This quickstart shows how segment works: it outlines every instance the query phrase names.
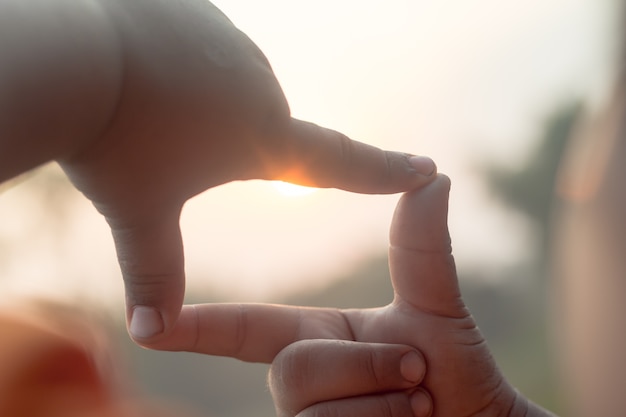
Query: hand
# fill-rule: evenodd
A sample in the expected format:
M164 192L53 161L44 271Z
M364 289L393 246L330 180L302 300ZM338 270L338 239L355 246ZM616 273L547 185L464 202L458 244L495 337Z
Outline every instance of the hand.
M344 310L264 305L236 304L186 306L170 338L153 347L161 349L184 350L235 357L243 360L269 362L286 346L296 341L306 339L336 339L372 343L388 343L408 345L422 351L429 369L421 385L432 395L434 417L483 416L546 416L550 414L528 402L508 383L498 368L481 333L461 298L447 227L447 199L450 185L447 177L439 175L436 180L421 189L405 194L399 202L391 227L389 261L395 296L392 303L382 308L358 310Z
M252 179L278 179L320 187L334 187L362 193L394 193L419 187L430 181L435 168L431 160L400 153L387 152L352 140L337 132L291 118L287 102L266 58L248 37L237 29L218 9L206 0L186 0L175 2L163 0L112 0L101 3L113 25L119 41L121 77L116 108L104 133L59 162L72 181L106 218L111 227L125 283L129 329L136 340L145 345L157 342L168 334L178 317L184 294L184 272L183 247L179 227L180 212L186 200L207 189L230 181Z
M297 341L283 349L274 360L269 375L269 387L275 403L278 417L338 416L347 417L382 417L403 416L426 417L431 416L432 400L422 388L416 388L426 373L424 357L417 351L405 345L373 344L321 339Z

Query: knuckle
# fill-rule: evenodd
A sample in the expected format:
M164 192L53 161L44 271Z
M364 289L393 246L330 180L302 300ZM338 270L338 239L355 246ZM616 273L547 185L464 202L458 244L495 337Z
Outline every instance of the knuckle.
M162 296L164 288L171 285L172 281L172 275L168 274L140 274L124 273L124 282L126 293L130 295L136 304L145 304L153 300Z
M378 387L385 387L393 383L395 378L393 377L398 373L394 371L398 368L384 360L388 357L382 352L377 349L368 349L363 351L359 363L361 365L364 378L366 378Z
M343 134L339 132L335 132L340 149L339 155L342 163L338 166L350 167L352 163L353 158L355 151L355 143L350 138Z
M372 381L378 386L384 381L384 372L380 369L379 369L376 351L367 351L364 356L365 356L361 362L364 369L363 370L366 377Z
M390 185L397 182L402 179L406 178L407 173L412 172L407 154L388 151L383 151L385 160L384 170L381 174L381 181L383 181L385 185Z
M397 154L389 152L384 152L385 165L384 166L384 175L381 175L383 181L386 184L392 183L393 179L393 174L396 170L395 166L397 165Z
M379 401L381 413L382 416L397 417L413 417L414 415L409 398L406 394L397 393L399 394L390 394L382 396Z

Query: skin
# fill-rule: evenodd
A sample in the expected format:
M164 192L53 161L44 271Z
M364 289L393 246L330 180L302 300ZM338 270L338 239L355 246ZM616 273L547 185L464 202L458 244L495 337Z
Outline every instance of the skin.
M75 186L90 200L110 225L125 285L129 330L136 341L150 347L168 338L181 310L185 279L183 242L178 221L184 203L200 192L231 181L253 179L279 179L320 187L334 187L359 193L395 193L420 187L432 180L435 167L431 160L402 153L388 152L352 140L339 133L291 117L287 102L266 58L252 41L207 0L33 0L29 2L0 0L0 54L3 63L0 73L0 181L5 181L49 161L58 161Z
M359 373L355 372L349 383L341 384L334 396L327 392L330 376L318 386L311 382L310 401L285 397L279 392L289 391L289 384L282 383L305 369L318 369L319 375L343 375L324 368L306 365L318 353L343 355L355 346L338 341L351 341L363 343L388 343L406 345L418 349L424 356L428 370L420 386L432 396L432 417L482 416L548 416L552 415L533 404L511 386L498 368L482 335L461 297L447 226L447 208L450 183L447 177L439 174L434 181L421 189L407 193L400 200L391 226L389 261L395 297L391 304L380 308L347 310L250 304L197 305L185 308L170 340L154 346L159 349L184 350L233 357L248 361L270 362L278 355L278 360L283 362L281 350L292 343L309 339L337 339L336 344L320 348L310 347L308 354L291 350L291 366L274 363L272 371L281 370L281 378L271 377L272 386L278 393L275 397L280 417L317 415L309 407L320 407L320 397L332 401L323 405L324 415L336 415L333 400L344 398L351 403L358 393L350 392L351 384L358 384ZM394 404L382 415L397 416L413 415L411 391L396 391L403 394L393 398L381 398L389 390L368 391L364 388L360 394L378 396L378 401ZM314 370L307 377L316 379ZM285 378L285 369L293 369Z

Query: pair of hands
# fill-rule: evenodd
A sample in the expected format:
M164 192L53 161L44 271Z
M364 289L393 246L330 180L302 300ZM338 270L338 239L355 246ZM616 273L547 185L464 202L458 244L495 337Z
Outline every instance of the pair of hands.
M166 0L40 1L13 7L11 2L0 3L0 27L15 36L2 37L0 53L8 56L4 85L9 98L16 98L0 135L6 155L17 156L0 164L1 180L51 159L57 160L73 182L93 203L110 224L125 284L130 333L137 342L150 348L188 351L230 356L248 361L273 362L271 385L281 417L297 415L420 416L524 415L530 407L502 377L460 296L446 226L448 178L435 175L435 165L427 158L385 151L349 139L342 134L292 118L284 96L264 55L219 10L205 0ZM207 305L182 307L185 276L179 217L183 204L195 194L228 181L252 179L279 179L320 187L333 187L361 193L391 193L408 191L398 206L391 232L390 264L396 296L389 306L367 310L314 309L263 305ZM31 60L50 60L44 74ZM42 13L38 7L49 7L51 13Z

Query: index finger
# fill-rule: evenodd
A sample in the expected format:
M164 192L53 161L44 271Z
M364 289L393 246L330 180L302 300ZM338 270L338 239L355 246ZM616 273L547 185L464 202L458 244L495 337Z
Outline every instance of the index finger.
M325 188L337 188L349 191L368 194L385 194L406 191L420 187L430 182L436 172L436 166L430 158L405 153L388 151L351 139L342 133L313 124L292 118L289 125L283 151L277 166L272 168L274 179L281 179L299 184Z
M301 307L280 305L258 304L219 303L214 304L184 305L176 323L168 335L151 344L143 343L145 347L161 350L186 351L221 356L227 356L245 361L270 363L279 352L288 345L299 340L308 339L334 339L351 340L352 332L340 309Z

